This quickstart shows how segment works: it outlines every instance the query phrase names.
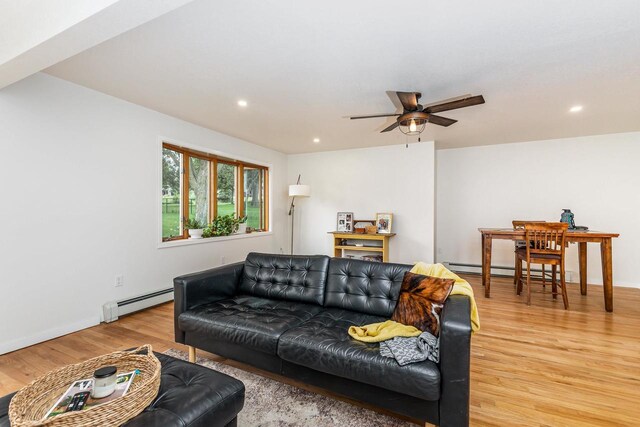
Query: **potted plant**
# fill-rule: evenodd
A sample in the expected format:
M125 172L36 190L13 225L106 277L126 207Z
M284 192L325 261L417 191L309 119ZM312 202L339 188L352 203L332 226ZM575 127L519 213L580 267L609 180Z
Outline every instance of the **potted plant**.
M199 239L203 238L203 235L205 224L201 222L196 219L188 219L184 222L184 226L188 231L189 235L191 239Z
M227 215L220 215L215 218L211 223L207 230L205 237L210 237L227 236L234 233L238 228L238 221L232 213Z
M247 221L248 217L246 215L237 219L238 225L238 229L237 234L246 234L247 232Z

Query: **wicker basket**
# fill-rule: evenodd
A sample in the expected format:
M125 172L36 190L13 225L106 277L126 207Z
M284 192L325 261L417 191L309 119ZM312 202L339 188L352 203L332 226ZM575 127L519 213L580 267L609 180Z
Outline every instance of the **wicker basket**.
M120 351L97 357L81 363L64 367L37 379L22 389L12 398L9 408L9 415L12 427L52 426L61 427L119 426L142 412L156 397L159 389L161 364L152 351L151 345L145 345L131 351ZM136 377L125 395L102 405L83 410L66 413L43 419L48 411L65 392L73 381L93 377L94 370L107 365L117 366L119 372L140 371L140 375Z

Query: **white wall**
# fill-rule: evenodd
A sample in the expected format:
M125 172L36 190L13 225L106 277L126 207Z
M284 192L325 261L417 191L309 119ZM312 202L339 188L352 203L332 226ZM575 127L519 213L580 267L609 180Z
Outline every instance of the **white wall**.
M288 167L289 183L295 183L298 175L302 174L302 183L311 185L311 198L296 200L295 252L301 254L333 254L332 237L326 233L336 229L336 214L340 211L354 212L355 219L374 219L376 212L393 212L392 231L398 234L390 240L390 261L410 263L420 260L430 262L434 257L434 142L425 142L416 144L379 147L294 155L290 155Z
M0 316L0 354L9 351L98 323L103 303L170 287L174 276L220 265L222 255L227 263L242 260L249 251L278 252L286 243L286 155L211 131L44 74L37 74L0 91L0 184L0 279L1 283ZM271 164L272 235L178 247L158 249L159 136ZM120 288L114 288L115 276L124 274L125 285Z
M640 227L639 215L640 209L640 132L597 136L444 150L437 151L436 161L437 177L437 260L480 264L481 260L481 241L478 227L508 227L513 219L559 220L562 209L569 208L574 212L577 225L584 225L594 230L620 233L620 238L613 240L613 263L614 285L640 286L640 269L637 262ZM588 244L588 284L602 284L599 245ZM510 241L494 241L492 265L513 266L513 245ZM567 270L578 272L577 245L571 245L567 254Z

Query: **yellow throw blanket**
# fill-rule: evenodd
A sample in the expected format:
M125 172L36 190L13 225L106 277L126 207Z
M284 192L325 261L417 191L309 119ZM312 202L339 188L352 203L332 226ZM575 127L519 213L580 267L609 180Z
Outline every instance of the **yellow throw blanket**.
M381 342L396 337L413 337L418 336L423 332L412 326L407 326L391 320L388 320L384 322L371 324L359 327L357 326L351 326L348 331L349 335L354 339L365 342Z
M480 324L478 311L474 296L473 290L469 283L455 274L439 263L437 264L427 264L423 262L417 262L410 271L413 273L435 277L455 280L454 286L450 295L464 295L470 297L471 309L470 313L472 332L477 332L480 328Z

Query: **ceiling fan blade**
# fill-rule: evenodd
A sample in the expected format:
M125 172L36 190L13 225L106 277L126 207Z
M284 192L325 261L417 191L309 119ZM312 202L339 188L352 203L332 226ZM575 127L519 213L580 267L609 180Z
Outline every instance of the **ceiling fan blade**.
M431 114L429 114L428 124L429 123L431 123L442 126L447 127L457 122L457 120Z
M431 106L424 109L425 112L430 113L434 113L462 108L474 105L483 104L485 101L482 95L477 95L479 96L474 96L455 101L445 103Z
M397 121L396 122L386 128L381 131L381 133L390 131L394 129L399 125Z
M419 108L417 106L418 104L418 100L421 96L421 93L417 92L396 92L397 95L405 110L408 111L415 111Z
M429 107L442 104L467 98L472 97L471 93L458 96L440 100L439 101L431 102L427 104L423 104L423 110Z
M389 114L382 114L372 115L358 116L354 116L348 117L352 120L357 119L359 119L375 118L384 117L398 116L401 114L395 113L391 113Z

